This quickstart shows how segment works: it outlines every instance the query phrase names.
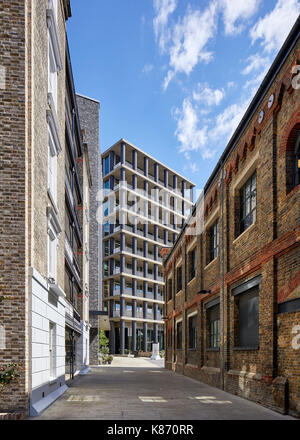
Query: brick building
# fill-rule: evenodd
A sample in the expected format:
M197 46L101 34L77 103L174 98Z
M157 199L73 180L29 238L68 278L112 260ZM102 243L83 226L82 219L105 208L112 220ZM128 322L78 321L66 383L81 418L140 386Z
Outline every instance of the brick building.
M87 370L89 362L89 215L89 202L92 179L89 163L88 144L83 142L66 33L66 22L71 15L70 0L18 0L1 2L0 27L0 64L1 68L0 95L0 171L1 207L0 228L1 233L0 256L1 292L6 298L0 304L0 368L6 368L12 361L20 366L20 378L0 391L0 409L6 411L18 410L33 415L39 414L67 389L66 379Z
M298 19L227 146L205 187L203 195L196 204L192 215L185 224L172 249L163 248L166 297L166 367L284 413L300 416L300 183L300 93L298 68L293 67L300 64L300 17Z
M102 228L100 224L97 220L97 213L100 204L98 194L102 187L101 159L100 152L99 125L100 102L96 100L77 94L77 101L81 126L84 131L84 145L88 145L88 150L90 171L93 177L90 193L89 224L90 237L89 250L89 295L90 317L90 345L89 349L90 359L90 365L98 364L99 338L99 317L102 313L102 306L101 302L102 298Z

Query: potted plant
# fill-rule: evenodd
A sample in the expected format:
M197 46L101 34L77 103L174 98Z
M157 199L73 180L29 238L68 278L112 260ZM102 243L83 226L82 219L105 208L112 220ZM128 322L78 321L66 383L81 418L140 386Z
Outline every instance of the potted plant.
M107 363L107 358L109 354L109 349L108 344L109 346L109 341L107 337L105 336L105 332L102 330L100 330L99 337L99 348L100 360L99 358L100 363Z

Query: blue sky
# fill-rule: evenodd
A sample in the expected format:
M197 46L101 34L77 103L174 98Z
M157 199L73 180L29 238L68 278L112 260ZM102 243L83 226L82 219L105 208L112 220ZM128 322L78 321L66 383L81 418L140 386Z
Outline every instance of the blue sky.
M71 0L72 16L67 25L76 88L77 92L97 99L101 102L100 134L102 152L123 137L192 180L199 189L203 187L234 130L237 126L262 80L300 12L300 0L99 0Z

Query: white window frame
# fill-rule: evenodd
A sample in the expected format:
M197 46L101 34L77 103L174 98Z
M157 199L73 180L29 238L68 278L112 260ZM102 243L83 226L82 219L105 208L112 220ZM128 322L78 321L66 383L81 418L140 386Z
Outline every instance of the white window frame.
M56 372L56 324L50 321L49 322L49 360L50 380L55 379L57 375Z
M56 283L57 275L57 257L58 237L62 231L58 221L57 216L53 208L49 207L47 208L48 224L48 235L47 246L48 250L47 254L48 278L53 278Z
M51 148L51 144L49 141L48 152L48 192L50 192L50 195L55 205L56 205L57 201L57 156L53 150L52 146Z

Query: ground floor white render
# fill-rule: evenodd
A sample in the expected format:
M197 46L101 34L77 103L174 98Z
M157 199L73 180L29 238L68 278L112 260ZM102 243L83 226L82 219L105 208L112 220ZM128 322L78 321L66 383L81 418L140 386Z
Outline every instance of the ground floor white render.
M37 416L67 390L66 380L71 379L78 373L85 374L89 369L89 323L80 321L77 314L66 299L63 291L59 286L49 284L35 269L31 268L30 273L30 301L29 305L30 323L30 375L30 416Z

